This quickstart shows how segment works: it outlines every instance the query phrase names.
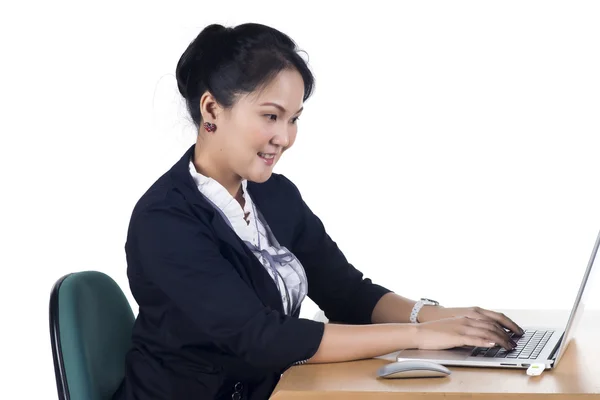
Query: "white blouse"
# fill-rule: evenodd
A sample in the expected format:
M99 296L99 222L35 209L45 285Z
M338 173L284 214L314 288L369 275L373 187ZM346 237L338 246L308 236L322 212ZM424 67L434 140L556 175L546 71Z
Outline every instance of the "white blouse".
M255 206L247 190L247 180L242 180L242 188L245 204L243 210L239 203L220 183L213 179L197 172L191 160L189 166L190 173L200 192L219 208L228 220L230 225L237 235L243 240L267 271L275 283L281 295L284 312L290 316L296 311L308 293L307 280L304 269L298 259L286 248L278 243L267 224L262 218ZM246 213L248 215L246 223L245 217Z

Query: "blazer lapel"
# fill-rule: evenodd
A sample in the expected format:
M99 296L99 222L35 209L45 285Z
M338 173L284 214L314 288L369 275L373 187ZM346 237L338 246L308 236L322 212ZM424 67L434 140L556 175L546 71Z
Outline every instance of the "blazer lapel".
M233 247L238 253L243 255L247 261L243 270L244 274L265 306L271 306L283 314L283 303L274 281L255 255L251 251L224 219L224 217L216 209L212 218L212 223L219 238L229 245Z
M286 204L290 204L289 200L273 187L263 186L266 184L260 184L252 182L248 182L248 191L254 203L266 221L279 244L289 249L291 248L292 234L294 227L290 225L290 221L295 218L289 218L293 211L281 205Z
M193 145L173 167L171 170L171 175L177 186L189 202L198 207L200 214L208 215L211 224L217 233L218 238L226 243L242 256L247 257L246 247L243 243L215 208L199 191L189 171L189 162L194 153L195 145Z
M238 254L247 258L249 257L249 250L243 242L235 232L229 225L222 215L218 211L213 209L213 213L211 219L212 225L216 232L219 239L225 243L233 248ZM210 205L211 207L215 206Z
M207 215L214 229L219 240L229 246L246 261L242 266L238 265L233 266L239 269L241 266L244 270L241 271L250 282L256 293L265 306L269 306L283 313L283 306L281 297L273 280L264 267L229 225L222 215L215 208L199 191L189 172L189 161L193 154L195 146L194 144L175 165L171 171L173 179L177 182L178 186L187 199L195 206L199 208L199 213Z

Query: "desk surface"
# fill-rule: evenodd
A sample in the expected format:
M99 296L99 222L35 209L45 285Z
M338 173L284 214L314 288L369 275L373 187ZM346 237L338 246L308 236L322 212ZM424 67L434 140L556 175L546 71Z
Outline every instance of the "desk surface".
M381 379L376 378L376 370L393 359L393 355L381 358L342 363L322 364L309 364L290 368L282 377L271 398L275 400L300 399L393 399L466 398L462 395L468 392L468 399L481 398L488 400L515 398L522 400L548 398L551 393L553 400L575 398L600 399L600 346L597 342L600 338L600 311L586 309L575 335L562 359L554 369L545 371L540 377L528 377L523 369L515 369L450 367L452 374L445 378ZM522 326L533 325L544 325L555 326L565 321L569 313L562 311L549 311L539 312L519 310L511 311L502 311Z

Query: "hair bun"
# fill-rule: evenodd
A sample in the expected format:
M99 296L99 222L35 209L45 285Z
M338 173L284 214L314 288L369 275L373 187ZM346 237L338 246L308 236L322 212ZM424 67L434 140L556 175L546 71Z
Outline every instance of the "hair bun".
M177 63L176 76L179 91L185 100L187 111L198 130L204 122L200 102L202 95L207 92L211 93L218 104L224 109L232 109L241 95L252 93L270 83L282 71L286 69L295 70L300 74L304 83L303 101L307 100L313 92L315 79L306 62L298 55L296 44L290 37L275 29L265 25L254 23L248 23L228 28L218 24L207 25L188 46Z
M218 24L211 24L201 31L195 40L191 42L188 47L182 55L177 65L176 71L176 75L179 92L186 99L191 99L201 95L203 93L198 93L200 87L209 87L208 78L214 70L218 68L227 55L231 52L230 29Z

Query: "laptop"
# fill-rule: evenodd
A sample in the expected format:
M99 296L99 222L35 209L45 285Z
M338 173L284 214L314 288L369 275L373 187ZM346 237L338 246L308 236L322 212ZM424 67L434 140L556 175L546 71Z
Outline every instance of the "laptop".
M485 367L514 368L526 368L535 363L545 364L545 369L551 369L557 365L573 337L584 308L584 293L600 243L600 232L599 232L572 309L565 328L557 329L558 323L555 327L533 326L521 326L526 333L520 337L513 334L513 340L518 344L514 350L509 351L498 346L490 348L467 346L443 350L403 350L397 353L396 357L397 361L412 360L427 360L448 366Z

